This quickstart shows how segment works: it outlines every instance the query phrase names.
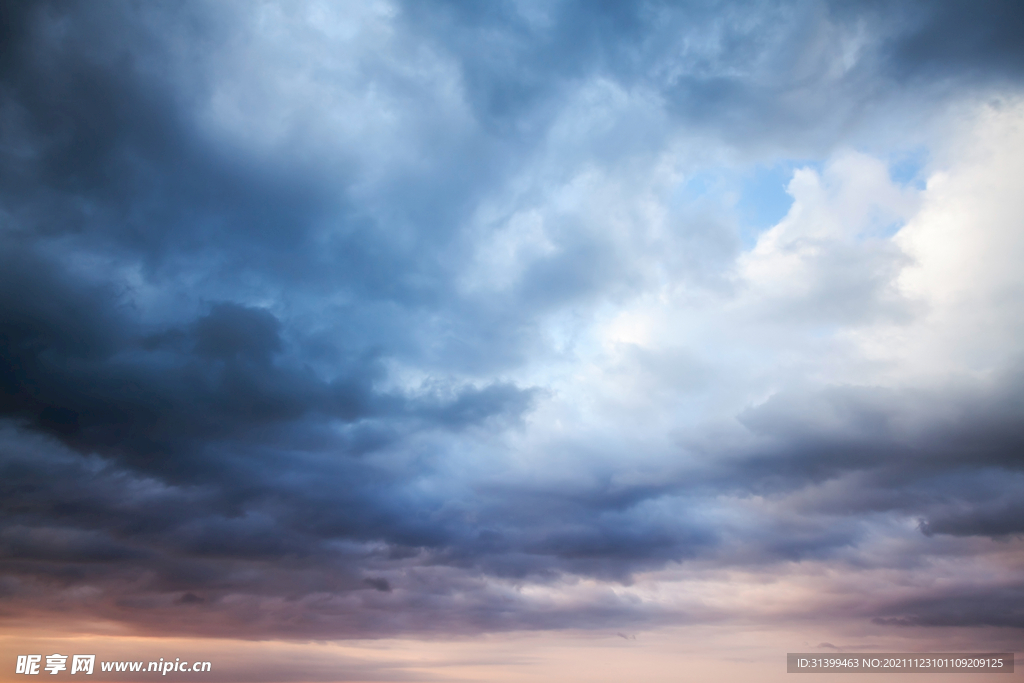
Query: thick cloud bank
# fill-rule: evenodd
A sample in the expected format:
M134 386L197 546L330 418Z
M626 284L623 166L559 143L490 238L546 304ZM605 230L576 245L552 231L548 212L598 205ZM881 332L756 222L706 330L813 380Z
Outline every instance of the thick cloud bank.
M189 3L5 3L0 58L0 600L5 619L74 624L114 622L143 633L319 638L664 624L817 618L888 626L1024 626L1024 357L1024 99L1018 3L517 2ZM771 600L738 600L766 581L778 587Z

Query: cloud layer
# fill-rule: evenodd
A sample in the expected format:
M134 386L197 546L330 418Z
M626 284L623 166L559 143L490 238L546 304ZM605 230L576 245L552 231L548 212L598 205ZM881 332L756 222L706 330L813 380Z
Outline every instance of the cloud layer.
M119 623L143 633L316 638L724 622L755 611L767 621L805 618L808 596L786 597L811 575L832 572L812 599L819 618L890 626L1024 626L1021 541L1024 432L1022 168L1024 123L1018 5L995 1L967 12L957 3L534 3L178 4L5 3L0 60L0 506L0 596L8 619ZM729 600L732 591L770 580L785 588L759 612Z

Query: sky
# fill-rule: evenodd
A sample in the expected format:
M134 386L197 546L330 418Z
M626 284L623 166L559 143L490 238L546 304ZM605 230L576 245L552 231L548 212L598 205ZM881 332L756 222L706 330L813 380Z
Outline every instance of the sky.
M9 680L17 654L93 648L99 659L206 656L215 664L208 681L518 681L679 680L680 671L723 680L782 680L787 652L1024 651L1024 5L1009 0L697 1L530 0L71 2L2 2L0 34L0 680Z

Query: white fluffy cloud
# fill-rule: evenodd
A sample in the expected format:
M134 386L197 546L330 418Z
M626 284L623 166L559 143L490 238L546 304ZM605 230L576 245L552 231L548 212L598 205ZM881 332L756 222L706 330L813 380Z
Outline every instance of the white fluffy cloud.
M673 254L653 249L633 254L651 272L668 273L669 281L649 280L647 289L624 306L603 310L577 348L580 355L555 400L580 407L606 397L610 425L625 403L650 415L673 410L665 392L678 398L695 391L708 399L726 390L732 397L721 409L736 412L755 399L788 385L823 385L837 383L898 385L919 372L934 378L970 370L994 370L1012 361L1020 337L1022 272L1019 263L1024 254L1024 202L1017 188L1022 163L1024 110L1016 103L995 108L984 104L946 140L937 140L924 189L892 181L885 160L849 150L838 153L819 170L798 167L787 189L794 199L789 213L732 262L719 263L720 274L733 284L727 291L694 290ZM716 381L702 384L700 377L712 374ZM636 206L651 199L634 195ZM671 211L647 211L660 218Z

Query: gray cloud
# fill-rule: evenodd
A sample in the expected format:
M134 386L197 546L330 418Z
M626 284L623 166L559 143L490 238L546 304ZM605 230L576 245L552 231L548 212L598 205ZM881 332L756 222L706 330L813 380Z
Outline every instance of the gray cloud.
M866 386L782 390L736 416L735 442L714 446L698 426L667 456L637 437L565 439L531 477L501 476L506 437L527 431L534 409L556 391L526 371L535 359L574 359L574 320L592 321L601 307L657 290L664 265L679 266L678 280L727 291L740 242L730 221L680 210L667 238L651 239L605 206L558 210L585 169L630 197L644 164L688 129L704 143L756 158L784 145L793 157L837 146L870 102L900 103L896 86L921 82L924 90L979 73L1012 82L1020 76L1012 6L991 2L988 15L949 2L904 6L897 12L884 4L668 3L404 3L389 21L405 52L353 56L357 95L380 97L368 117L329 87L286 73L285 85L297 83L284 142L245 146L244 127L262 122L259 106L243 111L233 138L213 121L233 92L219 80L245 21L245 7L4 2L0 45L0 418L1 589L13 608L72 609L154 632L194 632L199 613L209 634L304 637L668 623L679 614L608 593L564 610L516 591L525 582L558 589L588 577L629 585L640 573L704 562L723 567L834 559L863 543L875 514L919 520L916 541L1019 537L1023 383L1015 370L997 384L906 391ZM858 245L823 257L813 297L771 312L776 326L911 320L917 310L884 288L908 261L892 247ZM543 214L543 238L512 283L487 292L464 285L479 248L472 227L492 232L533 209ZM887 604L864 616L893 624L1019 625L1019 589L979 590L969 616L951 618L968 594ZM595 81L615 97L638 98L636 117L588 136L566 108L601 109L584 96ZM648 372L710 387L712 371L699 364L635 350ZM286 88L255 65L224 78L273 108ZM771 515L739 522L722 508L759 497L773 505ZM570 481L553 475L563 454L587 463ZM295 65L308 66L299 41L286 41ZM363 126L347 138L331 116ZM624 434L630 417L603 416Z
M905 600L887 606L882 610L887 616L877 616L874 620L879 625L965 627L976 626L1020 628L1024 620L1020 607L1022 603L1021 586L1017 584L996 587L974 588L959 588L928 596Z

